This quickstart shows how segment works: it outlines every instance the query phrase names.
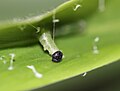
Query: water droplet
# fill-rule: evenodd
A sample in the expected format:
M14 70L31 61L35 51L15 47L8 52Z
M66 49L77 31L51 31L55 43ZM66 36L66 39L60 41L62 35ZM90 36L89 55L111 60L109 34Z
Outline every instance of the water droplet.
M60 21L59 19L55 19L54 18L53 23L56 23Z
M36 33L39 33L40 31L40 27L37 27L36 30L37 30Z
M97 36L94 40L94 42L99 42L100 38L98 37Z
M12 56L11 57L10 62L10 67L9 65L8 70L13 70L14 69L13 64L14 59L15 55L16 54L12 53L8 55Z
M0 59L1 60L2 60L5 65L7 62L5 59L5 56L1 56Z
M76 11L78 8L83 7L79 4L77 4L73 10Z
M95 44L93 47L93 53L95 54L99 54L99 51L97 46Z
M9 66L8 69L9 70L13 70L15 68L13 66Z
M81 75L84 77L87 75L87 72L86 72Z
M93 51L94 54L99 54L99 52L97 44L99 42L100 38L98 37L97 36L94 40Z
M32 70L36 78L42 78L43 75L36 71L35 67L32 65L28 66L30 65L26 66L28 68Z

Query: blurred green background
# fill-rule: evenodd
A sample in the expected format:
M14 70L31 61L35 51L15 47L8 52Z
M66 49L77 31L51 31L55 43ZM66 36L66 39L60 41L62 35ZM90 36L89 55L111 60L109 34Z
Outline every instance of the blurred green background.
M18 18L22 18L31 17L37 15L39 15L43 13L47 13L45 12L53 9L64 2L68 0L0 0L0 21L11 19Z

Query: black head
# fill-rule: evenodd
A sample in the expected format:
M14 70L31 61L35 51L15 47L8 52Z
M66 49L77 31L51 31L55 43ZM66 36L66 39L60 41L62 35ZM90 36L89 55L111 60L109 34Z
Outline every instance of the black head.
M56 51L52 56L52 61L57 63L62 61L62 59L63 53L60 51Z

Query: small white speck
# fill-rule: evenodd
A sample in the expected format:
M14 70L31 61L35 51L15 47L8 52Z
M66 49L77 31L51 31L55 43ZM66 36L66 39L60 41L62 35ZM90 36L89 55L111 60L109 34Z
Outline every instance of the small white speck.
M81 75L84 77L87 75L87 72L86 72Z
M1 56L0 59L1 60L2 60L5 65L7 62L5 59L5 56Z
M98 7L98 8L100 12L104 12L105 10L105 0L99 0L98 4L99 2Z
M28 66L30 65L26 66L28 68L32 70L36 78L42 78L43 75L37 72L34 66L32 65Z
M93 47L93 53L95 54L99 54L99 51L97 46L95 44Z
M36 27L33 25L29 23L28 24L36 30L36 33L39 33L41 28L40 27Z
M100 37L96 37L94 40L93 51L94 54L99 54L99 50L97 45L98 41L99 43Z
M39 33L40 31L40 27L37 27L36 30L37 30L36 33Z
M15 54L14 53L10 53L12 54L8 54L10 55L12 60L14 60Z
M15 68L13 66L9 66L8 69L9 70L13 70Z
M56 23L60 21L59 19L55 19L54 18L53 23Z
M12 56L11 57L10 62L10 67L9 65L8 70L13 70L14 69L13 64L13 62L15 55L16 54L12 53L8 55Z
M78 8L83 7L79 4L77 4L73 10L76 11Z
M100 38L98 37L97 36L94 40L94 42L99 42Z

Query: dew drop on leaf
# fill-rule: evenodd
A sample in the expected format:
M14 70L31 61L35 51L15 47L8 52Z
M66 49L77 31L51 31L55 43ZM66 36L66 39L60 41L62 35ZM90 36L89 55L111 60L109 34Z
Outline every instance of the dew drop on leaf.
M37 71L33 65L27 65L29 66L25 66L30 69L31 69L36 78L42 78L44 76L38 72Z
M14 69L13 64L14 59L15 55L16 54L12 53L8 55L12 56L11 57L10 62L10 67L9 65L8 70L13 70Z

